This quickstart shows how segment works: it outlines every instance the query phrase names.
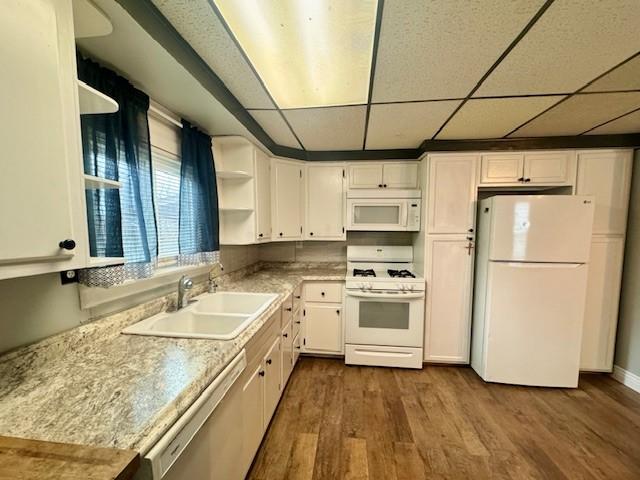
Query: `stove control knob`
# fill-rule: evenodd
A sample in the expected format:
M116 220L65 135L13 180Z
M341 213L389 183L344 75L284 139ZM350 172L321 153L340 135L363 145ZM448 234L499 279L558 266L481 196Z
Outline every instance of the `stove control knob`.
M406 290L410 292L412 292L414 290L414 286L412 285L405 285Z
M366 285L366 289L368 290L372 290L372 285L371 283L367 283Z
M403 284L396 284L396 288L401 291L404 291L405 289L405 285Z

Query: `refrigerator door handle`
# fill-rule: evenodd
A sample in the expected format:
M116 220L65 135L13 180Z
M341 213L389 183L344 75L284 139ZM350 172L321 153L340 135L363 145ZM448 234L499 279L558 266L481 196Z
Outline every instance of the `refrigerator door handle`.
M566 263L554 262L550 263L536 262L523 262L501 261L491 261L496 263L500 263L516 268L578 268L585 264L582 263Z

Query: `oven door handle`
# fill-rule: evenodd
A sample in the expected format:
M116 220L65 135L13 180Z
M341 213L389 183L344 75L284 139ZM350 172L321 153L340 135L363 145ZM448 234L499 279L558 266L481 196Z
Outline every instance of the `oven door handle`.
M368 298L392 299L396 299L400 300L405 299L415 299L424 297L424 292L404 293L372 293L356 291L347 291L346 294L353 297Z

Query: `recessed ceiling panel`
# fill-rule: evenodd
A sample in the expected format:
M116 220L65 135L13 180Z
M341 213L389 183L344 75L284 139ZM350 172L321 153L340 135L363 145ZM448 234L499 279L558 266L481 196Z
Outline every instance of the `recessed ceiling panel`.
M367 133L366 148L371 149L416 148L426 139L431 139L438 129L461 102L459 99L454 101L444 101L386 104L371 105L371 108Z
M544 97L532 97L489 99L473 99L468 101L456 114L435 139L466 139L489 138L501 138L523 123L557 102L564 97L560 96L546 96Z
M515 132L510 137L578 135L602 123L640 107L640 92L632 92L628 93L609 93L576 95L561 103Z
M640 16L640 0L611 0L586 2L582 0L563 0L554 2L524 37L498 66L477 91L475 96L495 96L529 94L574 92L601 74L640 50L640 35L638 31L638 20Z
M245 108L275 108L265 90L220 20L207 0L152 0L154 4L179 33L218 76Z
M288 125L287 125L280 112L276 110L251 110L249 112L262 127L266 132L277 144L294 148L301 148L300 144L299 144Z
M640 90L640 54L638 56L622 65L592 84L583 91L589 92L631 90Z
M617 134L636 133L640 133L640 110L639 110L619 118L594 129L586 134Z
M280 108L297 108L359 104L367 102L378 0L214 0L229 27Z
M350 106L346 107L337 107L288 110L283 112L305 149L310 150L357 150L362 148L364 138L364 129L366 110L366 106Z
M384 5L373 92L373 102L388 102L466 97L479 80L535 14L544 2L540 0L494 0L490 2L483 0L410 1L402 0L386 0Z

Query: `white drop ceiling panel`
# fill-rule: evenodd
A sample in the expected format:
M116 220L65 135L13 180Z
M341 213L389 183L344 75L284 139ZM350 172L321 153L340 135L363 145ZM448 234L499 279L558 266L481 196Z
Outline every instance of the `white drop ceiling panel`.
M277 144L294 148L301 148L299 144L288 125L277 110L250 110L249 112L262 127L266 132Z
M497 67L478 90L474 96L496 96L547 93L565 93L574 92L601 74L640 50L640 35L638 31L638 20L640 16L640 0L611 0L586 2L582 0L559 0L554 2L524 37Z
M273 102L269 98L268 94L217 16L207 0L152 0L154 4L179 33L208 65L221 79L227 87L245 108L274 108Z
M282 111L306 150L357 150L362 148L364 137L364 128L366 112L366 106L349 106L345 107L335 107L288 110Z
M439 134L435 139L467 139L490 138L501 138L523 123L560 100L563 96L547 96L543 97L532 97L489 99L474 99L467 101Z
M598 92L599 91L640 90L640 55L622 65L589 86L584 91Z
M610 93L577 95L568 99L521 128L509 137L546 136L575 135L580 134L595 126L640 107L640 92L629 92L625 93Z
M599 134L617 134L636 133L640 132L640 110L639 110L629 114L601 126L587 133L588 135Z
M373 102L382 102L461 98L466 97L484 74L519 33L544 3L540 0L494 0L490 2L483 0L410 1L402 0L385 0L373 90Z
M417 148L426 139L430 139L460 103L462 100L446 101L385 104L371 105L366 145L366 149Z

